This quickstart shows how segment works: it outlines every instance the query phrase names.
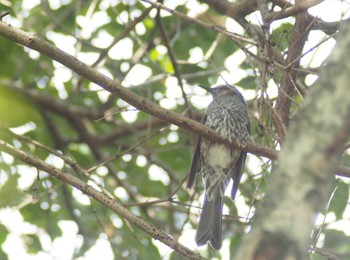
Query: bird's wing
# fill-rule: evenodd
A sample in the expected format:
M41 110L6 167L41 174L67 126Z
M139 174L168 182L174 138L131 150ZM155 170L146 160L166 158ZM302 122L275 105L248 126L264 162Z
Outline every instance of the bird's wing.
M201 136L197 136L196 143L191 165L190 171L187 182L187 188L192 188L195 181L195 179L200 167L200 148ZM203 116L200 123L205 124L206 120L206 116L204 114Z
M232 172L231 177L233 181L233 186L231 192L231 196L232 200L234 200L237 192L241 177L243 173L245 163L246 159L246 152L241 152L241 153L240 157L235 166Z
M237 192L241 177L242 177L243 172L245 164L247 152L241 152L241 153L240 157L235 166L231 174L231 177L233 181L233 186L231 192L231 196L232 200L234 200ZM247 126L247 130L250 135L251 128L250 123L248 120Z

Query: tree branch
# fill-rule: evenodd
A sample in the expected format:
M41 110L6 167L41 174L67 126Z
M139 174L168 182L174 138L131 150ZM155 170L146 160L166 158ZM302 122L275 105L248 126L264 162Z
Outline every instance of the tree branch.
M300 1L300 3L296 3L295 5L288 6L284 6L281 11L268 13L265 17L265 19L267 23L292 16L296 15L324 1L325 0L311 0L307 1Z
M154 7L150 7L145 10L136 18L129 24L126 27L122 33L118 34L108 46L102 50L98 58L92 65L92 67L96 67L108 54L111 49L121 40L127 36L130 32L132 30L136 27L135 26L147 16L153 8Z
M9 144L1 140L0 141L0 146L3 151L19 159L24 162L37 168L64 182L77 189L96 200L133 224L137 226L155 239L160 241L176 251L180 254L190 259L206 259L177 242L169 235L155 227L149 224L140 217L133 214L119 203L104 193L99 191L61 169L55 167L30 154L20 150Z
M250 39L240 35L227 31L226 29L219 26L213 25L205 22L186 15L169 8L162 4L157 2L154 2L150 0L143 0L141 1L146 2L150 4L155 7L160 8L167 11L168 12L184 19L200 25L213 31L216 32L220 33L226 36L230 39L239 44L246 43L254 45L258 45L259 44L255 42Z
M295 90L295 84L298 74L297 68L299 68L300 60L304 45L312 25L308 20L305 11L297 16L296 21L293 32L291 41L289 45L288 56L286 61L286 65L291 64L288 69L284 70L282 78L278 96L276 102L276 110L278 117L275 115L272 117L278 133L280 140L283 141L286 134L285 129L288 129L289 121L290 109Z
M335 184L334 179L331 173L335 172L344 150L344 144L350 134L350 100L347 95L350 76L348 72L349 60L344 58L348 53L348 47L350 43L350 26L341 28L337 46L327 61L327 65L320 75L319 79L310 92L296 119L292 123L282 150L279 156L279 166L273 171L269 182L264 204L257 211L252 233L243 238L242 245L234 259L305 259L311 241L310 234L314 226L314 222L317 215L327 203Z
M59 62L78 74L101 86L103 88L141 110L154 116L166 122L174 124L183 129L214 141L222 143L234 148L249 152L256 155L268 158L275 161L277 158L278 151L273 149L257 145L253 143L249 143L246 147L238 147L237 142L231 142L220 136L218 133L198 122L174 112L165 109L149 101L129 90L125 88L118 82L108 78L96 70L88 66L72 56L53 46L33 35L14 28L0 21L0 35L1 35L10 40L29 47ZM340 166L339 169L339 176L343 176L350 177L350 171L348 167Z
M79 60L56 47L42 40L36 36L14 28L0 21L0 35L10 40L37 51L45 55L69 68L76 73L91 81L135 107L153 116L170 123L177 125L183 129L217 142L225 144L231 147L252 153L256 155L266 157L276 161L277 155L277 151L269 148L262 147L252 143L249 143L245 148L240 148L237 143L228 141L212 129L198 122L174 112L165 109L149 101L124 87L116 80L112 80Z
M226 16L233 18L242 18L249 14L253 12L257 9L257 1L255 0L251 0L232 2L224 0L219 1L211 0L201 0L201 2L203 2L207 4L212 8L220 13L224 14Z

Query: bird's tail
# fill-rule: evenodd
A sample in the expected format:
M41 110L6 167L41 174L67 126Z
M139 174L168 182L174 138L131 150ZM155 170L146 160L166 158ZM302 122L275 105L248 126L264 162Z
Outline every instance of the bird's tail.
M214 249L219 250L222 244L222 213L223 197L219 195L220 196L215 196L213 200L209 201L205 197L199 222L197 230L196 239L197 245L200 246L205 244L209 241Z

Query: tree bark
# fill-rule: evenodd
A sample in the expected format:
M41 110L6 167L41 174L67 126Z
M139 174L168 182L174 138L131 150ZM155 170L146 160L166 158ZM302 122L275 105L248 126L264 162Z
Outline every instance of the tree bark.
M311 243L310 235L313 228L316 215L324 208L330 196L335 180L332 173L336 171L336 166L344 149L343 145L350 134L350 101L348 90L350 62L347 58L350 45L350 26L341 27L338 44L328 61L326 66L321 73L318 81L308 96L299 114L291 125L284 145L279 157L279 166L271 175L269 186L264 203L257 211L253 226L253 231L244 238L234 259L305 259L309 247Z

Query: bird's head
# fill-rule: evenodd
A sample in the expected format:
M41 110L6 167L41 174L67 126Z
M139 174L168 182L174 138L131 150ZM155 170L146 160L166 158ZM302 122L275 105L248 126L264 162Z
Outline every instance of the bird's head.
M206 90L210 93L211 93L214 99L220 96L231 95L236 95L243 99L243 97L237 88L232 85L227 84L225 85L219 85L215 87L211 88L208 87L203 85L197 85L200 87Z

